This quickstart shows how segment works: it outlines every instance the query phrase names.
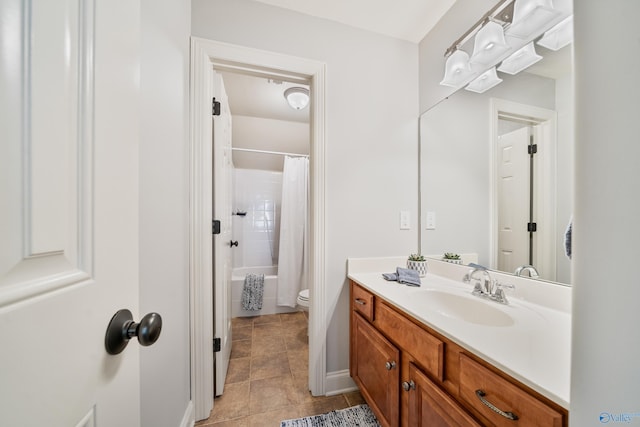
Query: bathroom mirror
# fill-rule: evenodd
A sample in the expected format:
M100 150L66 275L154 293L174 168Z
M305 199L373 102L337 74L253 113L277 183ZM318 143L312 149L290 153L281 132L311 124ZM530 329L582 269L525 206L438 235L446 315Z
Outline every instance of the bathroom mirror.
M544 59L514 76L498 72L503 82L482 94L461 89L420 116L420 199L421 219L420 242L422 254L439 258L445 253L476 253L480 264L512 274L518 266L530 264L536 267L540 279L567 284L571 283L569 258L565 255L565 232L571 218L573 194L573 77L571 44L556 52L535 45ZM535 151L531 158L529 150Z

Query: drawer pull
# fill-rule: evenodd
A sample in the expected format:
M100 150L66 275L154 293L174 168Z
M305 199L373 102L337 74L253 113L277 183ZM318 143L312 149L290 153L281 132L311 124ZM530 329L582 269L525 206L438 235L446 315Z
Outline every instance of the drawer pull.
M394 361L389 362L389 361L385 363L385 368L388 370L394 369L396 366L396 362Z
M357 298L354 300L356 304L363 305L363 306L366 305L366 302L363 300L359 298Z
M406 382L406 381L402 383L402 386L405 391L415 390L416 389L415 382L412 380L408 381L410 382Z
M479 389L475 393L482 403L490 409L506 418L514 421L518 420L518 416L512 412L508 412L503 411L484 398L486 394L483 390Z

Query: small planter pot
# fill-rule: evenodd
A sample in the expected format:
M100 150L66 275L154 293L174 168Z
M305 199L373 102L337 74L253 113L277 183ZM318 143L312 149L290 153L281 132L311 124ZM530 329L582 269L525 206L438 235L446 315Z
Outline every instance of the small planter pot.
M460 259L449 259L443 258L443 261L455 264L462 264L462 260Z
M427 272L427 262L425 261L417 261L407 260L407 268L409 269L416 270L418 273L420 277L425 277Z

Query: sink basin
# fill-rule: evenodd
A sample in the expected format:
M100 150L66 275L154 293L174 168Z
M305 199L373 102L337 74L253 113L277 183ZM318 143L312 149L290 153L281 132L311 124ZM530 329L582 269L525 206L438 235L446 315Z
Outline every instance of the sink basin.
M515 323L513 318L498 307L491 304L498 304L470 295L463 295L437 290L424 289L412 292L412 299L426 306L430 309L444 316L480 325L502 327L510 326Z

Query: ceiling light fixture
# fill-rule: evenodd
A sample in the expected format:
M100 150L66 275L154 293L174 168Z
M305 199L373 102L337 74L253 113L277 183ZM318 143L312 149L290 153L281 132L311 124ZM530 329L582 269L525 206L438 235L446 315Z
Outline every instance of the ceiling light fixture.
M498 77L496 72L496 68L493 67L486 71L464 88L466 90L478 93L482 93L492 88L503 81L503 80Z
M537 44L553 51L557 51L571 43L573 39L573 16L570 16L565 19L545 33L543 37L537 42Z
M473 54L470 59L470 62L474 64L487 65L496 60L510 48L506 43L503 28L498 22L489 21L478 31L475 37Z
M525 39L535 34L539 34L547 24L560 15L559 11L553 8L552 0L515 0L512 24L511 24L505 33L510 36Z
M551 0L499 0L497 4L487 12L445 51L446 60L444 77L440 84L458 89L469 83L469 90L478 92L487 90L502 81L497 75L496 70L507 73L516 74L543 58L535 52L533 41L544 33L538 44L553 49L560 49L572 41L572 17L570 9L555 9ZM471 57L465 52L473 37L473 53Z
M457 88L461 87L468 79L471 75L471 71L469 61L469 56L464 50L456 50L448 57L445 66L445 74L443 80L439 83L442 85Z
M542 59L536 52L532 41L507 58L502 63L498 68L499 71L509 74L514 75L527 68Z
M309 101L309 90L305 88L301 87L290 87L284 91L284 95L290 107L294 109L299 110L304 109L308 105Z

